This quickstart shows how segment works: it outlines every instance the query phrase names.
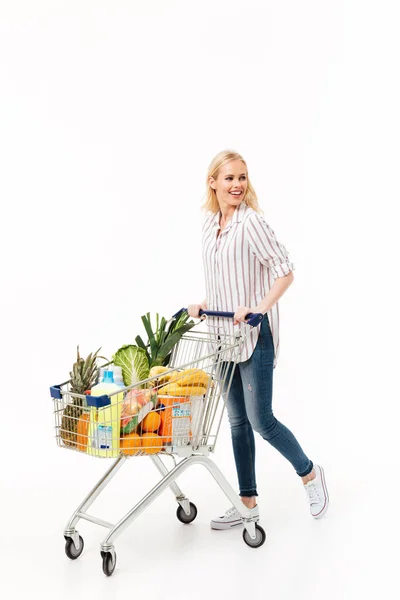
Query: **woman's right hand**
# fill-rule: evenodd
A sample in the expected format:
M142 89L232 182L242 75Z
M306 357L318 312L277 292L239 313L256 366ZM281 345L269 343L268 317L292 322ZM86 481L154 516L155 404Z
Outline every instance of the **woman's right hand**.
M207 310L207 304L205 299L201 304L190 304L188 307L187 311L189 315L190 316L194 318L200 318L199 314L199 310ZM203 318L205 317L200 317Z

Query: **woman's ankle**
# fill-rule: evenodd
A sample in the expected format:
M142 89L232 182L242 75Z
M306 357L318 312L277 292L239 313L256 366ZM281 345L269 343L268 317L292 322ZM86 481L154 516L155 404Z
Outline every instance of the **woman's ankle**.
M255 495L254 497L241 497L242 502L249 508L254 508L256 505L257 504Z
M313 480L316 476L316 474L314 468L312 470L307 476L303 477L302 478L303 484L309 483L308 482Z

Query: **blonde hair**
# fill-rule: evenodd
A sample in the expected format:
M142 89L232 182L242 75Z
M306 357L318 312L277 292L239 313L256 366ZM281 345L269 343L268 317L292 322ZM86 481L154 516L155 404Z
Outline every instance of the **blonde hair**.
M247 164L240 154L232 150L224 150L217 154L210 163L207 174L206 185L207 189L205 202L201 207L202 210L211 212L215 214L220 210L219 204L217 198L216 191L211 186L209 182L210 177L217 179L221 167L234 160L241 160L247 168ZM258 199L247 173L247 187L243 202L261 214L262 211L258 203Z

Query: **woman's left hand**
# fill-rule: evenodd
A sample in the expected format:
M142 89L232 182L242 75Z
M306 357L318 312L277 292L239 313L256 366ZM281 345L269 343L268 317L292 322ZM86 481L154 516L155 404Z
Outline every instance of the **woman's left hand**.
M250 313L254 313L258 311L257 310L244 306L239 306L236 311L234 315L234 319L233 324L236 325L240 322L247 322L246 316Z

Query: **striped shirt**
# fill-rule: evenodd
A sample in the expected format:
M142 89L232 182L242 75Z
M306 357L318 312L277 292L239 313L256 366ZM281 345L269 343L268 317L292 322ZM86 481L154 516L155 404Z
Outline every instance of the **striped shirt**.
M221 212L207 214L202 229L202 253L205 277L207 306L208 310L236 312L238 306L256 307L271 288L275 279L286 275L294 269L286 249L276 238L274 232L259 213L242 202L237 208L223 231L217 236L220 226ZM227 319L207 317L206 321L214 331L220 331L232 336L240 334L245 339L239 362L243 362L249 359L253 352L259 336L260 326L252 327L244 323L234 326L233 319ZM276 366L279 350L279 311L278 302L267 312L274 344L274 367Z

